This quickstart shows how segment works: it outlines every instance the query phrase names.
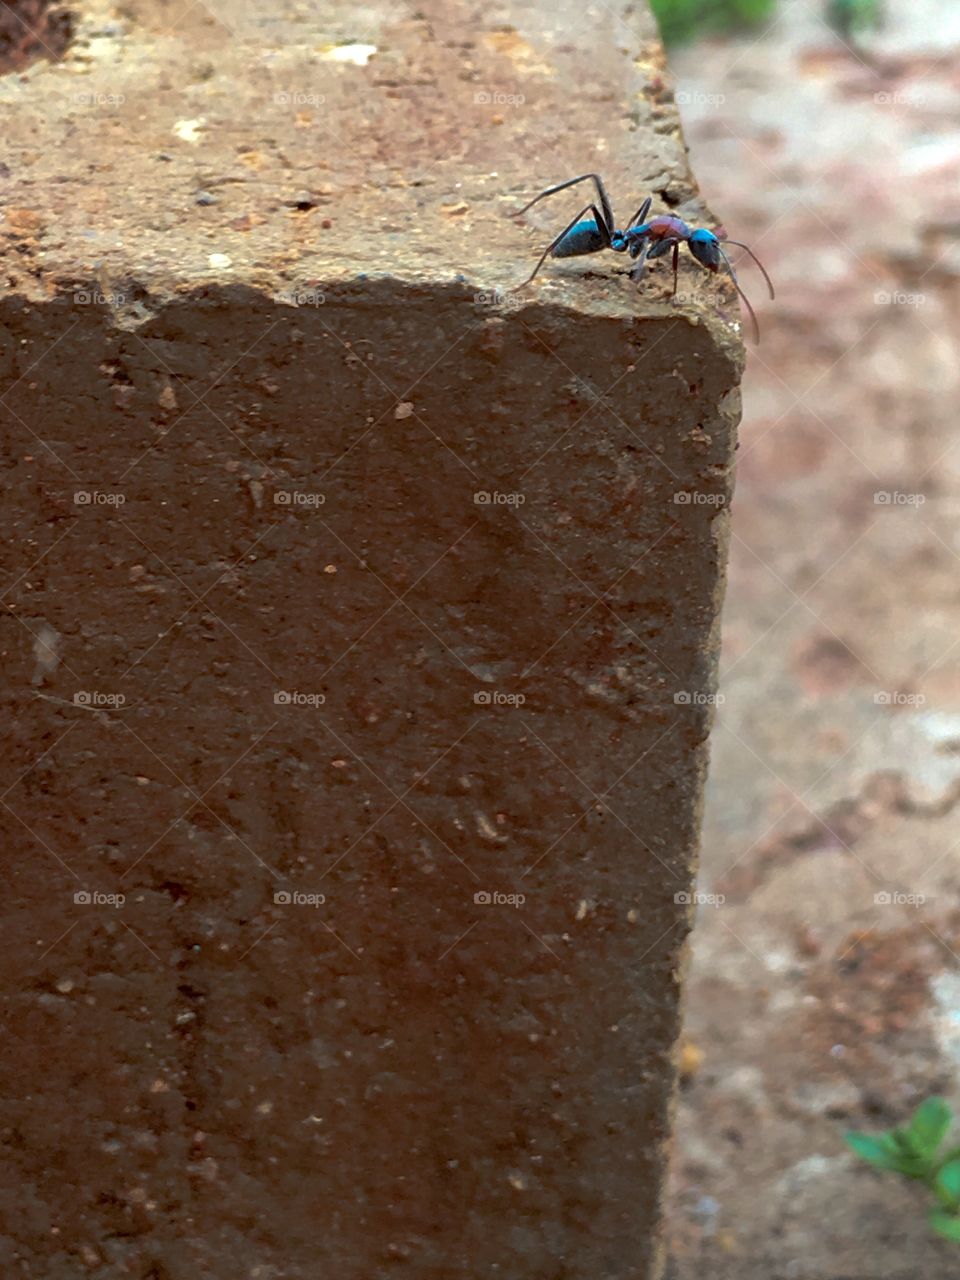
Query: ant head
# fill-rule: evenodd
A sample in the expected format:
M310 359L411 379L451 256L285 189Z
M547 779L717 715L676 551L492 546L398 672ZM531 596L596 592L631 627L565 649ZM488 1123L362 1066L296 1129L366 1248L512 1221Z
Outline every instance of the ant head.
M689 241L689 249L695 259L705 267L714 272L718 271L721 261L721 255L720 242L714 233L705 229L697 229L690 234Z

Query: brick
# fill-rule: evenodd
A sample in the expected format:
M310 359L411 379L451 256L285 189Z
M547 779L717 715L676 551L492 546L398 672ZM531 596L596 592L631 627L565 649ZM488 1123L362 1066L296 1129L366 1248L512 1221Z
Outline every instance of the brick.
M504 5L469 19L432 0L407 19L211 2L183 12L137 0L117 19L91 5L64 57L0 79L6 124L0 312L0 406L4 427L4 792L9 900L1 963L9 1040L3 1252L7 1275L181 1277L645 1280L657 1275L659 1207L674 1079L682 967L712 698L741 352L732 297L698 299L706 277L686 263L682 303L671 303L662 266L638 289L613 255L550 265L523 295L508 295L580 197L557 197L518 223L505 216L548 183L596 164L625 216L648 193L703 220L649 16L642 9Z

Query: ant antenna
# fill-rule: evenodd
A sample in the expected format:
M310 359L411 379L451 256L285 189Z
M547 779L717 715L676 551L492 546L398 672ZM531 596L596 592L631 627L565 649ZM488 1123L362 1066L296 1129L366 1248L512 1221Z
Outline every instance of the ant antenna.
M744 243L725 238L721 243L730 243L742 248L748 253L760 270L767 284L771 301L775 299L774 287L766 270L763 265L751 249Z
M740 287L736 273L726 254L719 248L720 255L725 263L738 294L743 301L751 319L753 332L753 339L755 344L759 345L760 337L758 322L754 311L746 295Z

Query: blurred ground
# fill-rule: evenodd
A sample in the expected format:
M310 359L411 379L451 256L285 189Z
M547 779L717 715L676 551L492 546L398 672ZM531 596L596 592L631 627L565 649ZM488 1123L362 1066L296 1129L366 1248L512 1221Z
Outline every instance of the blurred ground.
M682 49L672 60L695 173L729 233L752 244L776 280L778 300L765 304L761 279L748 262L740 276L759 311L764 338L748 363L724 632L724 659L705 826L700 891L725 900L700 906L689 988L685 1064L669 1209L671 1280L900 1280L960 1275L960 1252L927 1231L923 1190L878 1177L847 1155L841 1137L847 1127L878 1128L900 1119L930 1091L960 1103L960 446L957 436L960 309L960 14L944 1L890 6L886 30L853 50L825 27L815 0L787 0L766 35Z

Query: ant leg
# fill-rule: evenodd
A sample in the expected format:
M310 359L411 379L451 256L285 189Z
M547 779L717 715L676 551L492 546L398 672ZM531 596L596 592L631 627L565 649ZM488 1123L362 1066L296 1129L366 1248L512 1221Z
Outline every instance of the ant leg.
M640 207L628 223L624 229L626 230L636 225L642 224L645 220L652 203L652 197L648 196Z
M517 217L525 213L534 205L544 198L550 196L588 179L592 179L595 183L599 204L603 214L603 221L609 236L614 232L615 226L611 203L603 182L599 175L594 173L587 173L551 187L542 192L521 209L509 216Z
M651 242L645 239L640 250L634 265L631 269L629 274L631 280L638 282L643 278L644 272L645 262L650 252L651 246Z
M678 279L678 267L680 239L674 236L667 236L659 239L645 246L643 254L637 265L642 262L644 256L653 259L665 256L672 251L673 283L672 297L676 295Z
M612 243L609 232L604 223L601 215L594 204L589 204L582 209L545 249L529 278L520 285L515 287L514 292L530 284L538 273L548 256L581 219L584 214L592 211L598 232L604 241L603 248L610 248Z

